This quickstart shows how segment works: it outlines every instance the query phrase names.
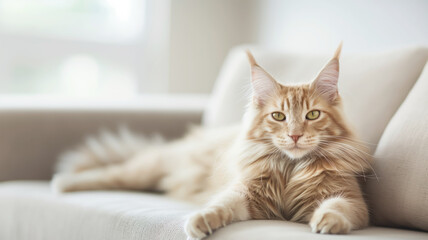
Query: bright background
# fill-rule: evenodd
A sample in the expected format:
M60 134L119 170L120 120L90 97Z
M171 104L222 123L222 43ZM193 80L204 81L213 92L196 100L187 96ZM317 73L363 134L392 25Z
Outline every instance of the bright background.
M358 52L381 51L414 45L428 46L428 1L423 0L246 0L54 0L0 0L0 95L33 97L48 96L79 98L98 98L123 99L152 94L209 94L224 59L231 48L240 44L253 44L290 51L322 53L331 53L340 41L344 40L344 53Z

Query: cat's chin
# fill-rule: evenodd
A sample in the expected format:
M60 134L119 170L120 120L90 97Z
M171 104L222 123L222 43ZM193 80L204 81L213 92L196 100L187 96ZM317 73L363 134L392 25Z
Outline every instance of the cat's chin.
M308 155L311 151L311 149L305 148L301 148L293 147L295 148L287 149L283 150L287 156L291 159L296 160L301 159Z

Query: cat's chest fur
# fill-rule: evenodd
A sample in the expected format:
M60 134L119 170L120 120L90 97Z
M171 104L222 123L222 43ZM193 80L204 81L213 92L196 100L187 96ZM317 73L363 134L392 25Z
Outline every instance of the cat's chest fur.
M295 166L289 166L280 170L276 169L270 169L261 171L253 177L247 182L248 192L249 208L250 214L253 219L275 219L288 220L300 222L307 222L316 206L318 200L328 195L331 192L323 186L323 182L329 174L327 171L318 171L309 167L296 170Z

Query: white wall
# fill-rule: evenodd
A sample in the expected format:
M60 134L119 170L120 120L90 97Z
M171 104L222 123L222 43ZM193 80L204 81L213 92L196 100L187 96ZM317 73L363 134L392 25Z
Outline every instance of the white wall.
M424 0L329 0L322 1L306 0L267 0L262 11L259 43L266 45L295 51L318 52L332 51L342 39L344 43L344 50L348 52L373 51L379 51L413 45L428 45L428 1Z
M257 42L259 7L261 1L257 0L171 0L170 65L170 77L169 92L174 93L209 93L220 69L223 61L226 56L229 49L237 45L248 42Z
M229 49L235 45L245 43L261 44L271 48L278 48L293 51L303 52L328 53L334 50L340 41L344 40L344 52L348 53L364 51L380 51L412 45L421 45L428 46L428 1L422 0L295 0L184 0L176 1L172 0L171 4L170 77L169 92L178 93L206 93L210 92L221 65Z

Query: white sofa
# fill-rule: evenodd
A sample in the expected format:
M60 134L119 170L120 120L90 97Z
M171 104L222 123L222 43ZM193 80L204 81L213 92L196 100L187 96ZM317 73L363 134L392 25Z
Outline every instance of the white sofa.
M107 109L92 111L79 109L67 110L55 110L0 109L0 182L0 224L0 239L17 240L89 239L93 240L144 239L186 239L183 229L184 217L197 207L152 193L109 191L77 192L56 196L50 192L49 183L53 164L58 153L82 140L86 134L95 133L100 127L113 128L119 124L128 124L130 128L144 133L159 132L168 137L177 137L184 132L188 123L200 123L208 127L216 127L239 121L243 112L249 80L249 68L241 47L231 51L220 74L209 104L203 112L196 109L181 111L174 109L155 110L133 109ZM345 47L342 58L339 90L344 99L348 117L363 140L370 143L376 159L374 167L377 177L373 174L366 176L363 186L369 204L374 226L345 235L324 235L311 233L307 225L281 221L251 221L236 223L214 232L210 239L428 239L428 211L428 64L428 48L409 48L390 52L355 55L347 55ZM294 82L311 80L329 57L295 54L253 49L258 62L280 81Z

